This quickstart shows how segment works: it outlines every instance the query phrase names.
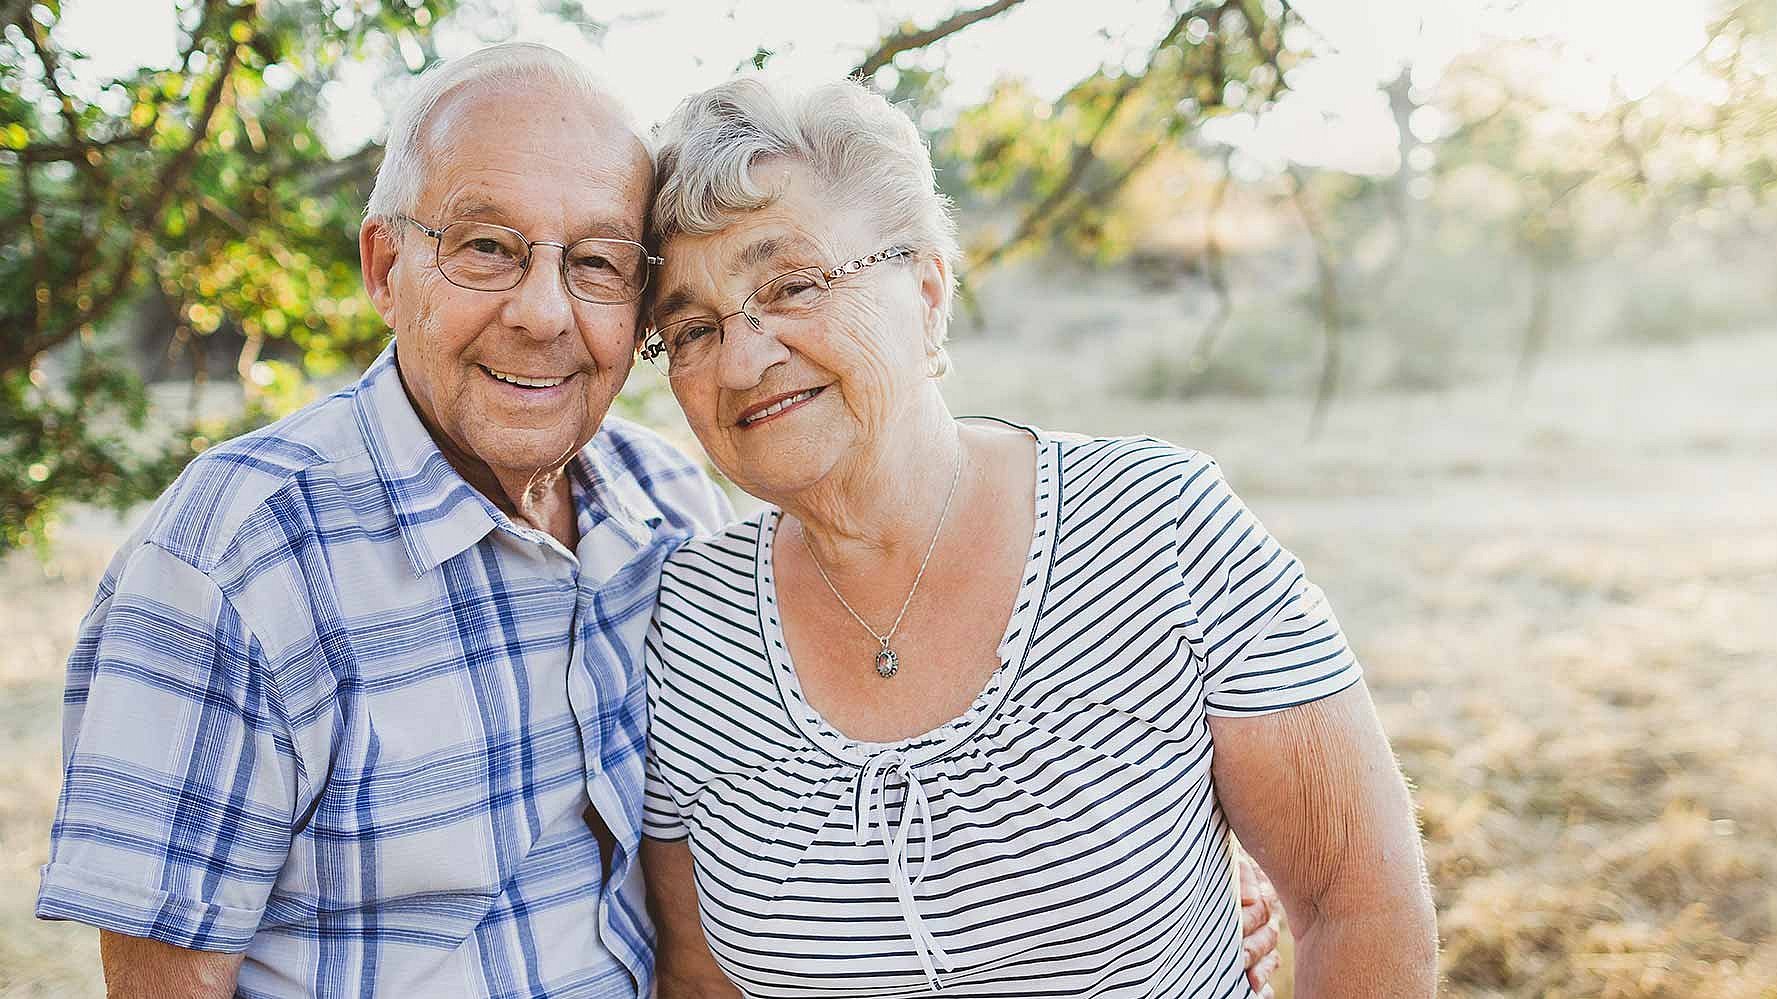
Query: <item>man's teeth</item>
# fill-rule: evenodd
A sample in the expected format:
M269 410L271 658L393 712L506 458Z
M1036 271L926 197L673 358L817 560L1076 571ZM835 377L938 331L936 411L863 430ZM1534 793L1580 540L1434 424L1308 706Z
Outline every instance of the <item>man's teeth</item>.
M491 375L502 381L522 387L535 388L544 388L556 386L566 381L566 377L552 378L533 378L509 373L490 368L485 368Z
M743 422L750 424L777 414L795 404L813 397L818 390L810 389L786 398L757 413L749 415Z

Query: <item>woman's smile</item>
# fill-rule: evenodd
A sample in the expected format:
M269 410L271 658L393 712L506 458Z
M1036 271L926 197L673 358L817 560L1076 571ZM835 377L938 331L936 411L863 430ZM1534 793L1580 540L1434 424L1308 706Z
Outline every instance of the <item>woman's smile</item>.
M756 428L802 408L825 391L825 386L818 386L793 392L779 394L753 404L744 409L735 422L738 428L748 430Z

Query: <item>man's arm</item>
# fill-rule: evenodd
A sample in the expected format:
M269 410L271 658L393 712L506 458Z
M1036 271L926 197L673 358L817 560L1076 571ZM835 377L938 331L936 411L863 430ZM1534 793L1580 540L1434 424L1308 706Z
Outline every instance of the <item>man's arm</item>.
M1273 883L1242 850L1236 857L1239 905L1241 909L1242 951L1248 980L1252 988L1264 999L1270 999L1276 994L1269 981L1280 965L1281 958L1277 951L1284 914Z
M69 665L66 768L36 907L38 918L81 921L102 931L102 955L113 995L206 995L194 986L216 976L209 970L218 963L228 971L220 994L230 994L240 961L262 920L266 900L288 852L288 829L297 804L295 740L253 634L234 604L204 572L161 547L143 543L129 556L115 586L87 617Z
M1360 682L1341 693L1306 705L1251 717L1210 716L1217 795L1240 842L1275 881L1296 936L1296 990L1301 999L1421 999L1435 995L1437 943L1434 912L1426 882L1423 856L1408 794L1364 686Z
M151 940L100 930L100 950L108 999L228 999L235 994L237 975L245 955L191 950Z

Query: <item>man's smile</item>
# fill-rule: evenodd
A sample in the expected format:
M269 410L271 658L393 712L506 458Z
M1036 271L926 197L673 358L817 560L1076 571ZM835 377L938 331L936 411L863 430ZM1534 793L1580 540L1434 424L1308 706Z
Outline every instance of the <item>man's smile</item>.
M524 374L506 371L478 364L477 367L494 379L503 383L528 390L543 390L558 387L572 378L574 373L557 375Z

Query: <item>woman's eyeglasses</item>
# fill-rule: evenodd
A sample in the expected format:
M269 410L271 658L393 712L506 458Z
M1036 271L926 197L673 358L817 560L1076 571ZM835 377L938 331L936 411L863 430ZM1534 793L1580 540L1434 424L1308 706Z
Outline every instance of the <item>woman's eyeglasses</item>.
M667 376L677 378L693 374L709 365L718 354L728 320L740 315L754 332L763 332L770 323L801 320L818 311L829 296L832 283L885 260L915 255L912 249L897 245L825 270L813 266L800 268L781 274L762 284L744 299L739 309L721 316L700 315L673 320L648 329L639 352Z

